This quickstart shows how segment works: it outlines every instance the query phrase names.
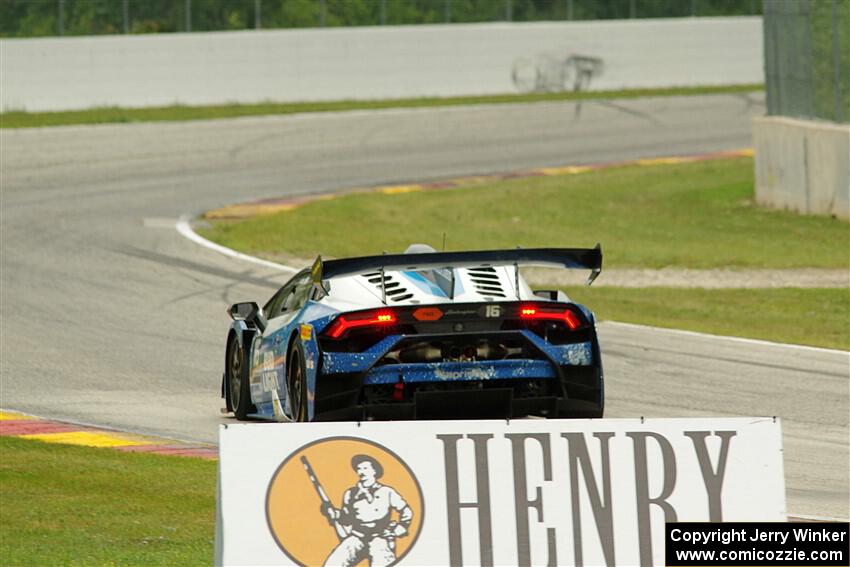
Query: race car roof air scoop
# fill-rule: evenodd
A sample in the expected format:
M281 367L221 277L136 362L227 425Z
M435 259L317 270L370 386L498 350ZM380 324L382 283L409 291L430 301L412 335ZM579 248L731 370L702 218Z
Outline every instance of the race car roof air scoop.
M594 248L544 248L425 253L409 254L389 254L348 258L323 261L320 255L313 264L312 277L314 284L326 292L325 281L335 278L358 275L376 271L416 271L452 268L470 268L514 265L525 266L559 267L569 269L591 269L587 282L589 286L601 272L602 256L601 244L597 244Z

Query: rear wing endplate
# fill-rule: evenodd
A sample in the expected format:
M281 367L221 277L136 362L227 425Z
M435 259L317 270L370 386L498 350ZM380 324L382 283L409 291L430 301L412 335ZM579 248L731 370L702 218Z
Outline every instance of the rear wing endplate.
M398 271L419 271L435 269L505 266L533 266L591 270L586 285L590 285L601 272L602 256L601 244L597 244L594 248L548 248L447 252L432 252L412 254L389 254L339 259L325 261L319 256L314 263L312 269L312 279L315 284L321 286L323 281L346 276L360 275L373 272Z

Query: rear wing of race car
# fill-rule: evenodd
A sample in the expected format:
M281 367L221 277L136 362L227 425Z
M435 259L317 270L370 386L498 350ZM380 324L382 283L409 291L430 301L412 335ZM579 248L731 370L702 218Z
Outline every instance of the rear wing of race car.
M435 269L506 266L536 266L592 270L586 283L590 285L601 272L602 256L601 244L597 244L594 248L547 248L449 252L431 252L411 254L389 254L339 259L325 261L319 256L314 263L312 269L312 279L315 284L324 288L323 282L335 278L377 272L382 274L386 271L418 271Z

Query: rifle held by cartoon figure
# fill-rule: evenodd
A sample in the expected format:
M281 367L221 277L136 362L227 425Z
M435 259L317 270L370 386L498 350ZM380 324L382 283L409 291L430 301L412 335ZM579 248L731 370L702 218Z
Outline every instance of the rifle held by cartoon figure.
M319 481L306 456L301 455L300 459L314 488L322 502L322 508L323 512L332 510L336 510L326 492ZM329 513L325 513L329 522L334 528L339 538L344 539L350 534L341 523L337 519L333 519Z

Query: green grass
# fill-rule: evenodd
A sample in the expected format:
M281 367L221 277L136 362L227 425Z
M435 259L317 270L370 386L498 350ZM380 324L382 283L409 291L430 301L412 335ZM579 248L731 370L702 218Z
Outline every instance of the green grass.
M0 445L0 565L210 565L213 555L215 512L216 463L200 459L122 453L117 451L57 445L2 436Z
M502 104L535 102L668 96L681 96L711 94L745 93L763 89L763 84L641 89L610 91L570 92L453 97L443 98L438 97L363 101L344 101L289 103L231 104L208 106L191 106L177 105L139 109L112 107L104 107L84 110L55 112L33 112L15 111L0 113L0 128L15 128L86 124L214 119L247 116L291 114L295 113L445 106L484 104Z
M591 306L599 320L611 320L724 335L744 337L846 350L850 350L850 296L847 289L700 289L648 288L572 287L565 290L572 300Z
M291 211L240 221L217 221L201 234L230 248L269 257L285 253L307 259L319 254L338 257L403 251L410 242L425 242L439 247L446 232L448 250L509 247L562 246L582 247L602 243L605 267L774 268L816 267L847 268L850 263L850 226L844 221L759 208L753 204L753 164L749 157L666 166L630 166L574 175L518 179L484 184L470 188L386 195L378 193L351 195L325 201L314 201Z

